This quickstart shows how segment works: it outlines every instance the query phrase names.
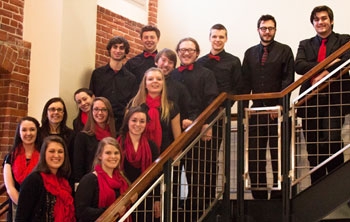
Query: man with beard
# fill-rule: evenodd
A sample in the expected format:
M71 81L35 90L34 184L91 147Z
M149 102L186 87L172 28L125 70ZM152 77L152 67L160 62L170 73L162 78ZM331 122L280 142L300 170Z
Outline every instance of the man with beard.
M104 97L108 99L111 103L114 114L116 131L118 132L123 120L124 112L126 106L130 99L134 97L138 89L135 76L126 69L123 65L123 61L128 53L130 48L128 41L124 37L116 36L110 40L106 48L107 48L110 59L109 63L106 65L98 68L93 71L90 82L90 88L93 92L96 97Z
M345 115L349 113L349 107L348 107L350 95L345 92L349 91L349 75L342 76L342 83L338 82L332 82L329 87L321 91L322 94L311 98L307 100L308 107L304 109L298 109L298 116L303 117L302 124L307 144L308 158L311 168L316 166L343 147L341 135L341 130ZM296 58L295 65L296 72L301 75L305 74L315 66L337 50L350 40L350 36L346 34L340 34L333 32L334 19L333 11L327 6L316 6L311 13L310 17L310 21L316 31L317 35L309 39L304 40L300 42ZM299 92L302 93L331 72L341 64L350 58L349 51L335 60L317 75L310 80L304 82ZM311 182L314 183L319 179L327 174L345 161L342 153L325 165L311 175Z
M155 63L154 59L157 54L157 46L160 36L160 32L158 28L154 26L148 25L142 28L140 33L140 37L144 47L143 52L128 60L125 66L130 72L134 74L137 80L138 85L141 81L146 71L147 70L152 67L155 67Z
M290 47L284 44L274 41L276 30L276 22L273 16L269 15L264 15L259 18L257 25L257 30L261 40L259 44L248 49L245 53L242 67L243 79L243 91L245 94L256 93L280 92L294 81L294 60L292 51ZM255 199L267 199L268 195L267 190L258 190L259 188L267 189L266 174L266 157L267 141L269 143L273 172L273 177L274 186L277 186L277 173L278 167L277 163L278 155L277 144L278 146L277 129L277 114L273 113L269 115L251 115L249 119L249 171L252 190L252 194ZM282 99L265 99L261 100L254 100L252 107L266 107L282 105ZM279 198L281 194L280 190L271 192L271 198ZM246 102L245 106L249 105Z

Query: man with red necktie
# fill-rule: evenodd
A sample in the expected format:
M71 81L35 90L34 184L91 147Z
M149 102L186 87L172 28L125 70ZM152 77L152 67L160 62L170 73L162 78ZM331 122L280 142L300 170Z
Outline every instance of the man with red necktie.
M260 37L260 43L248 49L245 53L242 68L243 90L243 94L258 93L280 92L294 81L294 58L291 48L287 45L278 42L274 40L276 29L276 21L274 17L270 15L262 15L259 19L257 25L257 31ZM248 167L252 190L252 194L255 199L268 199L266 172L266 155L267 145L269 145L273 174L273 186L277 187L278 156L277 119L278 113L272 113L269 115L251 115L249 119L249 144L248 148L249 162ZM261 100L254 100L252 107L257 107L282 106L282 99L265 99ZM277 199L281 197L281 192L273 190L271 193L271 199ZM248 106L248 101L245 105ZM262 188L262 190L257 189Z
M218 95L218 91L214 74L208 69L195 62L200 52L199 45L195 39L189 37L180 40L176 47L176 51L182 65L170 73L172 78L184 84L190 93L189 118L182 121L183 129L187 128L214 100ZM212 158L210 162L210 152L204 151L203 147L196 145L191 152L187 153L185 160L185 168L188 185L188 197L183 208L190 209L201 209L208 204L208 201L215 197L215 193L210 192L209 187L214 185L214 183L210 181L210 173L215 173L210 171L216 167L216 163ZM196 221L198 216L196 212L186 214L186 221ZM212 132L210 128L202 138L205 141L210 141L212 138ZM205 161L205 167L201 168L200 170L205 176L199 174L198 170L200 159ZM202 128L202 131L206 129L214 116L214 115L206 121ZM205 199L197 197L200 195L202 198L205 193ZM200 146L205 146L203 141Z
M344 121L344 117L349 111L346 105L350 103L350 95L342 92L349 91L349 76L344 74L342 83L337 82L333 82L325 89L321 93L329 90L333 93L329 95L322 94L311 98L306 103L308 107L303 109L299 108L297 113L299 117L303 118L302 125L305 139L307 144L308 158L311 168L316 166L343 147L341 132L342 125ZM300 42L295 62L295 69L298 74L303 75L350 40L350 36L333 32L334 19L333 11L327 6L316 6L312 12L310 17L310 21L316 32L316 36ZM343 62L350 58L350 53L348 51L329 65L321 72L310 80L305 82L301 87L300 94L319 81ZM314 183L319 179L331 171L344 162L343 153L330 162L325 166L319 169L311 175L311 182Z
M210 30L209 40L211 44L211 49L209 53L198 59L198 63L211 70L214 74L216 78L217 85L219 93L226 92L230 94L238 94L241 76L241 63L238 57L226 52L224 48L227 41L227 29L221 24L217 24L212 26Z
M110 40L106 47L109 55L110 59L109 63L94 70L91 77L90 84L90 89L96 97L104 97L108 99L112 106L113 111L115 120L115 125L117 132L118 132L123 120L124 115L124 111L127 104L136 94L138 87L135 76L123 66L123 61L128 53L130 48L128 41L124 37L116 36Z
M160 36L160 32L158 28L154 26L150 25L147 25L142 28L140 33L140 37L144 47L143 52L128 60L126 64L125 65L126 68L135 75L138 84L140 83L146 71L147 70L152 67L156 67L154 59L158 52L157 51L157 45L159 41Z

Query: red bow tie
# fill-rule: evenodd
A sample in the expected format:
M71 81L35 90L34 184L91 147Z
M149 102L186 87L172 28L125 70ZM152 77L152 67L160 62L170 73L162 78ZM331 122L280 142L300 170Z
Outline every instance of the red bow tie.
M217 56L210 54L208 55L210 59L214 59L218 61L220 61L220 56Z
M147 58L151 56L154 58L156 57L156 53L154 53L144 52L144 57Z
M187 69L189 70L193 70L193 64L186 66L181 66L178 68L180 72L181 72Z

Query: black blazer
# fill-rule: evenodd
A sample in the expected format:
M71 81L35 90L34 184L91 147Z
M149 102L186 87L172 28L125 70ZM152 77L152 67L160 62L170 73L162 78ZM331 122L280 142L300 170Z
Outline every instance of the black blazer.
M304 40L300 42L298 50L296 57L295 66L296 73L303 75L305 74L315 66L319 63L317 61L320 44L320 41L318 35L309 39ZM350 40L350 35L344 34L340 34L332 32L327 41L326 46L326 58L333 53ZM348 51L341 56L341 61L326 69L330 72L334 70L338 66L342 63L350 58L350 52ZM300 90L300 94L301 93L308 89L311 85L311 81L307 81L303 83L303 84Z

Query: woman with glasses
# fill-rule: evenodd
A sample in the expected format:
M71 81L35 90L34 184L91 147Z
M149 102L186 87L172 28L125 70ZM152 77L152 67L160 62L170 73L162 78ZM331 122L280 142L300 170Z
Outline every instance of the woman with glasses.
M106 98L102 97L96 97L92 102L92 106L89 112L87 121L83 130L76 135L75 142L74 159L73 172L74 182L77 184L84 175L90 172L97 148L99 141L106 137L116 137L115 123L112 108L110 102Z
M41 129L40 127L42 142L45 137L52 135L56 135L59 136L63 139L67 146L70 163L71 165L73 162L73 156L74 144L75 132L66 125L66 120L67 122L68 115L64 101L59 97L54 97L49 100L45 105L43 110L41 122Z
M4 180L7 192L10 198L9 201L9 210L7 216L7 221L14 221L15 217L18 200L20 185L27 176L31 173L33 169L39 161L40 144L39 123L35 118L27 116L21 119L18 124L16 129L14 141L13 145L8 155L4 159L4 164L3 168Z
M86 88L79 88L74 94L74 99L79 109L78 115L77 116L73 121L73 128L76 133L81 131L84 127L87 121L88 115L88 113L90 110L92 102L95 97L92 91Z
M159 68L154 68L154 67L147 70L140 84L140 87L137 94L131 101L129 105L133 107L134 106L139 106L144 103L149 108L148 113L150 120L146 126L145 134L147 138L155 142L160 149L161 154L176 138L180 136L181 132L180 119L180 115L178 110L172 101L168 100L167 95L165 80L163 73Z

